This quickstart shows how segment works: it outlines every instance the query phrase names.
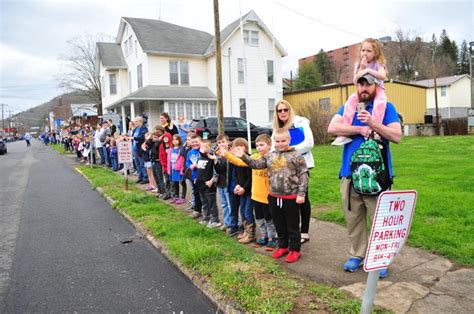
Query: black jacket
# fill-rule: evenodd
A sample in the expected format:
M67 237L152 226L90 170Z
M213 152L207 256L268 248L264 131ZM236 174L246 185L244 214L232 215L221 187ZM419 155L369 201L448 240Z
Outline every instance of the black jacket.
M200 157L197 164L197 178L195 184L196 187L199 191L216 192L216 186L214 183L210 188L205 185L205 182L211 180L214 176L214 164L213 160L208 158L206 154L200 153Z
M245 190L245 194L244 195L250 194L251 192L251 187L252 175L251 168L247 167L244 167L234 166L233 173L234 177L235 185L240 185ZM233 193L233 191L229 191L229 193Z

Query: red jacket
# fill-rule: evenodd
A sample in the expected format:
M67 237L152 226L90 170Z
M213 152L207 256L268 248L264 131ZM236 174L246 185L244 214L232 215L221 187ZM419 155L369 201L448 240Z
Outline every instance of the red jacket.
M159 146L159 159L163 170L165 171L167 170L168 160L168 150L172 143L172 136L169 132L165 132L162 137L162 141L160 145ZM166 141L167 138L167 143Z

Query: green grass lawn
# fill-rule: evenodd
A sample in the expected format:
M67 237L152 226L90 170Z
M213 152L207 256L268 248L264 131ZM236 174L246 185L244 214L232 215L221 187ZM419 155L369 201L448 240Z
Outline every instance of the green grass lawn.
M135 220L146 226L151 233L165 245L170 254L186 267L195 271L205 278L215 292L217 291L244 312L265 312L275 313L316 311L342 313L359 313L361 305L360 301L349 297L346 293L328 285L318 284L286 270L270 257L256 253L252 248L238 243L235 239L227 236L221 231L202 226L182 212L131 185L129 194L123 191L124 179L120 175L102 167L79 166L80 171L92 181L93 187L101 187L106 195L115 200L114 207L124 211ZM387 312L376 308L376 314Z
M445 137L404 137L399 145L392 144L391 147L395 180L393 190L415 189L418 193L417 205L409 238L410 245L426 249L450 258L462 264L474 266L474 136L449 136ZM344 220L340 204L338 172L341 160L342 148L327 145L315 147L313 151L317 165L311 172L309 193L313 208L318 208L312 214L320 219L337 222L343 224Z
M51 147L56 151L61 154L65 154L66 152L63 145L61 144L51 144Z

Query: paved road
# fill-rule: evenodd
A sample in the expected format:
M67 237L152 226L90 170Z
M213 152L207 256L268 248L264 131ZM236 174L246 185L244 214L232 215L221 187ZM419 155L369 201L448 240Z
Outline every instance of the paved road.
M158 252L145 241L136 236L134 229L115 211L58 155L38 142L33 140L33 146L27 149L24 142L12 143L8 146L9 154L0 157L0 313L49 312L162 312L207 313L216 312L216 307L183 275ZM121 240L133 238L133 242L122 245Z

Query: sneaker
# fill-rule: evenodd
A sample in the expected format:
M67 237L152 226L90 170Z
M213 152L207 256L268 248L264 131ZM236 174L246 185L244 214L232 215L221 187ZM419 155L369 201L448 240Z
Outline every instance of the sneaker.
M204 225L208 225L210 223L209 220L205 220L203 218L200 222L199 220L199 224Z
M239 233L239 230L237 229L228 228L226 232L227 235L232 237L236 237Z
M187 211L194 211L195 209L195 208L191 206L191 207L184 209Z
M175 202L175 204L179 204L177 205L183 204L187 201L186 200L182 198L178 198Z
M277 247L277 243L278 244L276 239L274 238L269 238L267 243L266 246L265 250L268 251L272 251Z
M191 216L192 216L192 218L196 219L202 216L202 214L200 212L194 211Z
M331 144L331 145L338 146L344 145L348 143L352 142L352 138L347 137L343 136L338 136Z
M168 193L165 194L161 196L162 200L167 200L171 198L171 195Z
M288 248L279 248L271 254L274 259L278 259L285 255L289 253L289 252Z
M156 189L152 186L148 186L145 190L148 191L152 191Z
M219 230L224 231L226 231L228 228L229 227L224 224L222 224L219 228Z
M384 268L380 270L379 274L379 278L381 279L386 278L389 274L388 268Z
M298 251L290 251L288 255L286 256L285 261L287 263L293 263L297 261L298 261L301 256L301 253Z
M354 272L356 272L364 262L364 259L362 258L358 258L352 257L348 259L348 260L344 265L344 267L343 267L345 271Z
M267 238L262 236L263 237L261 237L257 239L255 245L253 246L258 247L265 246L267 244L268 240Z
M158 189L154 188L156 189L154 189L149 192L156 193L158 192Z
M222 224L219 222L208 222L210 223L206 226L209 228L216 228L221 226Z
M178 198L173 197L170 202L171 204L176 203L177 199Z

